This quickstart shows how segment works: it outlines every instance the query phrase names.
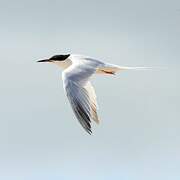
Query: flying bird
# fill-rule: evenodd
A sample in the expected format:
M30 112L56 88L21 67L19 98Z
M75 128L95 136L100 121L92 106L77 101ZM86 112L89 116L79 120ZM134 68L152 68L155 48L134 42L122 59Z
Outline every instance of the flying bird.
M115 75L119 71L123 70L140 69L146 69L146 67L125 67L112 64L103 62L100 60L83 55L67 54L65 55L55 55L47 59L40 60L36 62L44 62L53 63L63 69L62 75L63 85L65 91L74 113L79 122L86 131L90 134L92 133L91 126L91 121L93 120L97 123L99 123L99 120L97 112L97 103L95 90L90 81L90 79L94 74Z

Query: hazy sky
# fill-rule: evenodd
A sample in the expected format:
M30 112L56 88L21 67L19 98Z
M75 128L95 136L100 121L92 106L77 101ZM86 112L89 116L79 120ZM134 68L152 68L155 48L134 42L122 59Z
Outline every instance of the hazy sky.
M52 0L6 1L0 0L0 57L1 61L0 72L0 107L0 179L7 180L84 180L108 180L112 179L131 180L179 180L180 176L180 83L180 0L138 0L84 1ZM93 136L86 134L74 116L63 91L61 77L61 72L56 66L45 64L37 64L36 60L63 53L72 53L89 55L117 65L167 67L167 70L139 71L131 71L123 72L115 76L99 76L93 81L98 98L101 123L99 126L93 124Z

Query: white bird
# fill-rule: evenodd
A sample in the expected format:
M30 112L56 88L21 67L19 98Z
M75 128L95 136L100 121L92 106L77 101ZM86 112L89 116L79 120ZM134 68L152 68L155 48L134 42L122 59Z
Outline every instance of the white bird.
M112 64L102 62L102 61L87 56L81 55L68 54L66 55L55 55L48 59L40 60L37 62L48 62L53 63L57 65L63 69L62 75L63 85L65 91L67 95L69 101L76 117L84 129L90 134L92 133L91 128L91 120L93 120L97 123L99 123L99 119L97 113L97 103L95 91L89 79L95 74L104 74L113 75L117 72L122 70L141 69L146 69L146 67L124 67Z

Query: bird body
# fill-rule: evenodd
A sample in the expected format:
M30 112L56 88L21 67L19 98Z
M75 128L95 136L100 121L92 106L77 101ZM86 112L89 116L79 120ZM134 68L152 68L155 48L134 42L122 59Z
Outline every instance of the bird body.
M97 123L99 123L99 119L97 113L97 105L96 94L94 89L89 79L95 74L106 74L111 75L121 70L132 69L145 69L145 67L122 67L117 65L106 63L91 57L80 55L68 54L66 55L56 55L48 59L40 60L37 62L50 62L55 64L63 69L62 75L63 85L65 91L72 108L76 117L84 129L90 134L92 133L91 128L91 120L93 120Z

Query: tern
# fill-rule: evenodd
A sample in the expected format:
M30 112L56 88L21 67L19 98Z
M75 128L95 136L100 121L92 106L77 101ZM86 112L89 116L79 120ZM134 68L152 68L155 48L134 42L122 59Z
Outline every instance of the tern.
M79 122L85 130L87 132L90 134L92 133L91 126L91 121L93 120L97 123L99 123L99 120L97 112L97 105L96 94L94 89L89 79L95 74L99 74L114 75L118 72L122 70L141 69L145 69L148 67L125 67L112 64L103 62L102 61L88 56L71 54L67 54L65 55L55 55L47 59L39 60L36 62L46 62L53 63L60 67L63 71L62 72L62 76L63 86L65 91L74 113Z

